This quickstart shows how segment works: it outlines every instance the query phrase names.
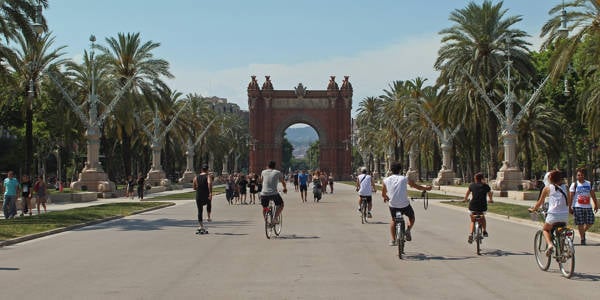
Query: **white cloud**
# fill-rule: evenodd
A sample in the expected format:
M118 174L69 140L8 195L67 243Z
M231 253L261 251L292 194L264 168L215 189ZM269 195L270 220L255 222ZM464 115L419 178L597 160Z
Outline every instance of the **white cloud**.
M177 78L169 82L173 88L184 93L198 93L205 96L215 96L227 98L230 102L238 104L243 109L247 109L247 96L246 89L252 75L256 75L260 85L264 82L264 75L270 75L275 89L286 90L291 90L300 82L310 90L326 90L330 75L336 76L336 82L341 85L344 76L348 74L354 89L353 105L355 109L360 101L366 97L381 95L391 82L397 80L409 80L418 77L428 78L430 85L434 83L438 73L432 68L440 46L438 34L432 34L427 36L409 38L401 42L382 49L376 49L360 53L355 56L341 57L318 61L312 61L289 65L279 64L252 64L237 68L223 70L212 73L188 69L172 69L173 73Z

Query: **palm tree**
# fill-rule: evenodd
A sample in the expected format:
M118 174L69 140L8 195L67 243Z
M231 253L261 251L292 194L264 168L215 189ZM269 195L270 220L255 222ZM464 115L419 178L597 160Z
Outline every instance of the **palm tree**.
M33 160L33 121L34 99L38 96L40 92L38 79L47 68L55 68L68 60L59 58L65 53L59 52L67 46L61 46L52 50L54 39L50 33L32 38L27 38L23 33L18 33L13 37L16 39L18 48L13 49L14 56L12 55L6 57L8 63L16 75L20 84L20 89L25 97L23 104L25 113L26 125L26 161L25 170L26 174L31 174L32 170L31 168Z
M163 77L172 78L173 76L169 71L169 64L166 60L153 58L153 51L161 45L150 41L143 43L139 33L129 33L127 34L119 33L116 38L112 37L106 38L107 46L95 46L103 52L102 59L107 61L108 72L119 80L124 84L129 78L134 77L131 87L130 92L125 94L126 100L120 102L115 113L119 127L119 137L122 144L122 155L124 166L125 174L131 174L131 138L135 125L134 119L131 113L137 109L132 109L133 106L138 108L143 106L138 97L142 88L150 88L153 86L165 86L161 78Z
M469 2L466 8L453 11L450 15L450 21L456 23L451 27L441 31L443 45L438 52L438 57L434 65L441 72L437 84L447 89L453 89L455 93L460 92L459 99L463 99L461 106L469 106L474 100L469 98L479 98L468 78L463 72L467 72L477 79L479 83L497 104L501 98L502 88L495 79L499 72L504 69L505 61L505 56L509 51L512 62L512 68L525 80L534 74L534 67L531 61L527 47L529 44L523 39L528 35L523 31L512 27L521 20L521 16L514 16L506 17L507 10L502 8L503 1L493 4L491 0L486 0L480 5L474 2ZM498 165L498 120L487 107L487 114L476 114L484 118L477 121L487 125L487 135L490 153L489 158L490 163L489 170L490 177L495 177L495 171ZM510 43L506 43L506 38L510 38ZM461 109L467 111L471 109Z
M358 128L358 144L365 166L373 170L372 166L369 165L370 161L370 157L373 153L377 153L378 149L381 144L377 142L382 118L380 118L383 103L381 98L375 97L366 97L359 103L358 114L356 119L356 123Z
M550 72L551 78L556 79L561 77L567 69L580 44L588 37L596 37L600 36L600 3L596 0L575 0L554 6L548 13L553 16L542 26L540 37L547 37L541 48L557 47L551 59L551 67ZM567 7L571 10L566 11ZM568 33L572 33L569 37Z
M6 0L0 2L0 32L4 37L6 41L14 40L19 34L29 39L37 38L37 34L32 27L33 22L38 23L44 31L47 28L45 19L41 13L42 8L46 8L48 5L47 0L40 0L38 5L34 5L30 0ZM14 55L13 50L5 44L0 43L0 60ZM8 77L8 71L4 64L0 64L0 74L3 77Z
M552 17L543 25L540 37L546 37L542 47L553 50L550 60L550 74L552 79L556 80L564 76L566 85L569 72L572 65L581 79L578 84L577 95L579 99L579 108L581 120L587 125L591 135L595 138L600 135L600 127L598 106L600 102L600 74L598 70L600 66L600 50L598 46L600 39L600 2L593 0L575 0L553 7L549 13Z

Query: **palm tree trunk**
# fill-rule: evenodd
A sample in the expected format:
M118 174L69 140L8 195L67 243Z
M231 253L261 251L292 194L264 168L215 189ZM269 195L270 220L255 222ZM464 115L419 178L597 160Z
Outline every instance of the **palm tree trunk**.
M524 179L530 179L531 177L532 161L531 157L532 157L531 149L531 145L530 141L526 141L524 144L525 148L525 158L523 171Z
M121 147L122 153L123 165L125 172L125 176L132 175L131 171L131 136L129 135L124 127L122 127L121 130L123 135L122 140L122 149Z
M33 161L33 136L32 132L33 114L32 103L30 102L27 109L26 116L26 157L25 174L32 175L32 169L31 169Z
M477 145L476 143L481 143L482 131L481 125L478 122L475 128L475 136L470 140L474 141L470 145L473 146L474 153L473 162L473 167L471 168L471 172L478 172L482 170L481 159L481 148L482 150L481 144ZM471 175L473 174L469 174L467 175Z
M498 164L497 158L498 154L498 135L497 131L498 127L498 123L494 114L490 110L488 113L488 141L490 154L489 161L489 178L496 178L496 171Z

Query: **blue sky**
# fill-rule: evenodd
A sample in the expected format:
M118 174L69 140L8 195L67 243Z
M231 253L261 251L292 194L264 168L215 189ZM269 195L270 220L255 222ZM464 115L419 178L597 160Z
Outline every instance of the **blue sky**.
M344 75L349 75L354 88L353 109L364 97L380 95L392 81L413 79L419 76L426 78L433 84L438 73L432 68L440 45L440 30L451 26L448 17L451 11L465 7L469 1L441 0L424 1L414 0L328 0L324 1L312 0L172 0L168 1L150 0L51 0L48 9L44 11L49 27L56 39L55 46L66 45L66 55L80 62L84 50L89 48L89 35L94 34L102 45L106 37L115 37L119 33L140 32L143 41L152 41L162 44L153 54L170 62L171 70L176 78L168 81L172 88L185 94L190 93L228 98L229 102L237 103L243 110L248 108L246 89L251 75L257 75L262 85L265 75L270 75L275 89L291 89L300 82L310 89L325 89L330 75L335 75L339 85ZM505 0L503 7L509 10L507 15L521 15L523 19L516 27L529 33L535 51L540 44L539 33L551 7L560 4L561 0Z

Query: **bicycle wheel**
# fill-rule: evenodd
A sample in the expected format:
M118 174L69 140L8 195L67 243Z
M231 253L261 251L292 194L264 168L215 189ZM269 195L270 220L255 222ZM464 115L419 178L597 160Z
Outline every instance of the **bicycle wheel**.
M428 193L425 193L423 198L423 202L424 208L426 211L428 207Z
M575 263L575 250L573 245L573 241L567 237L563 237L564 240L561 243L560 256L558 260L559 268L561 272L564 277L569 278L573 275L574 271Z
M272 226L271 226L273 219L272 211L270 210L266 212L265 217L265 232L267 239L270 239L273 233L272 230Z
M396 236L398 248L398 253L399 259L402 259L402 255L404 254L405 238L405 229L403 221L402 223L401 221L399 227L397 224L397 234Z
M274 232L276 236L279 236L281 232L282 226L282 224L283 214L281 213L278 218L278 222L275 224L274 228Z
M481 255L481 242L483 237L482 234L482 230L480 225L478 221L476 221L475 224L475 233L476 249L477 255Z
M361 220L362 224L364 224L368 222L367 219L368 208L367 201L363 200L361 200Z
M535 235L534 240L534 253L537 265L541 270L545 271L549 269L551 258L545 255L546 250L548 249L548 245L543 235L543 231L539 230Z

